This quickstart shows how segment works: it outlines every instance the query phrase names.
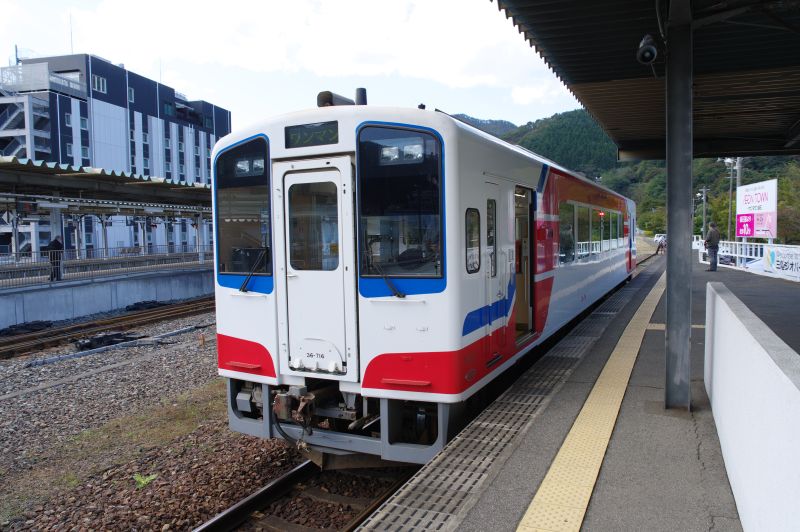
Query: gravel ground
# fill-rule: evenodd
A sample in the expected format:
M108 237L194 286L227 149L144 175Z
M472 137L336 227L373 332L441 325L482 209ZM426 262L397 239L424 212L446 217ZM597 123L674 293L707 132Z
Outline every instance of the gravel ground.
M325 529L340 530L354 518L358 511L349 505L318 501L305 497L297 497L287 501L280 501L269 507L266 512L291 523L314 529ZM263 528L256 526L252 530L263 530Z
M189 529L197 526L292 467L299 461L295 451L279 440L263 440L230 432L225 421L216 421L202 425L188 436L176 439L167 446L152 450L137 460L113 467L87 481L58 500L32 509L21 518L8 524L12 530L166 530ZM151 478L145 485L139 487L133 475L140 475L140 484Z
M133 362L108 371L97 372L73 381L15 397L0 399L0 474L32 466L51 449L83 431L100 426L112 419L136 412L216 379L215 328L207 328L164 339L170 344L124 348L39 367L24 368L24 363L36 357L3 361L0 366L0 395L73 377L127 360ZM135 329L140 334L155 335L193 325L213 323L213 312ZM75 350L61 348L46 352L47 357ZM205 341L200 340L201 332Z
M73 344L49 348L38 353L0 361L0 396L34 386L83 373L87 371L126 360L132 356L131 349L121 348L76 359L62 361L43 366L25 368L27 364L33 361L80 352ZM125 330L126 333L146 336L155 336L192 326L214 324L214 313L206 313L161 323L149 324L135 329ZM186 341L187 337L197 339L200 333L204 333L207 339L214 339L214 329L204 327L193 333L165 338L163 343L181 342Z

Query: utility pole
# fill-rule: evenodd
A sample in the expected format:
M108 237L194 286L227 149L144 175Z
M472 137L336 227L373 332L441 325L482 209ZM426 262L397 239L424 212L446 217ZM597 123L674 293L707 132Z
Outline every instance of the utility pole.
M731 228L732 206L732 193L735 161L730 158L726 158L725 162L728 167L730 171L729 178L729 202L728 217L727 230L726 237L728 241L733 241L736 239L731 237Z
M737 157L735 166L736 172L736 177L737 197L738 195L738 189L741 185L742 171L742 157ZM736 266L741 266L746 264L746 259L742 258L741 254L737 254L737 261L739 261ZM742 243L746 244L748 238L744 237L742 239ZM740 253L746 253L746 250L742 249ZM744 244L741 248L745 248Z
M703 207L702 216L701 237L705 238L706 232L707 232L706 221L707 218L706 213L707 213L706 206L708 188L704 185L701 189L699 194L702 196L702 205Z

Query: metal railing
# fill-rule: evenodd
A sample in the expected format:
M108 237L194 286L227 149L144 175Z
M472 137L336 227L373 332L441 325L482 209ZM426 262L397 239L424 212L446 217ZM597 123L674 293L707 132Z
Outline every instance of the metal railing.
M800 246L792 245L784 245L754 242L744 242L720 241L718 253L718 266L743 270L762 275L782 278L796 281L800 281ZM698 258L700 263L709 264L707 249L700 247L698 251Z
M191 268L212 268L213 246L207 245L198 246L194 244L149 245L144 247L134 246L109 248L106 252L104 248L71 249L60 251L51 251L8 253L0 253L0 289L5 288L36 285L89 278L152 271Z
M15 93L48 90L60 92L67 95L85 98L87 93L85 83L81 82L50 72L48 63L34 63L0 68L0 84L6 91Z
M25 149L25 144L15 137L12 141L7 144L6 147L0 150L0 154L4 156L17 156L21 150Z
M21 104L14 102L7 107L0 115L0 130L5 129L8 124L20 114L23 113L23 107Z

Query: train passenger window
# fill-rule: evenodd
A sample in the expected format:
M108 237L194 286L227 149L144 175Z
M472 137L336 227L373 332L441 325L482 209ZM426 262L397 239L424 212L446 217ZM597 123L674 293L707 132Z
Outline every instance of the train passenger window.
M268 161L268 145L265 139L258 138L233 148L220 155L216 163L216 186L218 270L220 274L237 274L272 275L269 178Z
M563 264L574 261L575 257L574 218L575 212L575 206L562 201L559 205L559 262Z
M490 277L496 277L497 271L496 229L496 200L492 199L487 199L487 249L489 256Z
M602 222L601 211L596 209L592 209L591 220L591 241L590 252L595 255L599 254L601 250L602 234Z
M312 183L293 184L288 191L288 227L290 247L289 251L290 265L296 270L315 270L332 271L338 268L339 261L338 198L336 185L332 182L316 182Z
M467 273L475 273L479 271L481 262L480 253L480 218L479 211L473 207L466 210L465 224L466 230L466 267Z
M442 234L441 147L439 141L431 134L414 130L368 126L359 131L358 168L359 250L362 276L427 277L442 277Z
M590 253L590 209L587 207L577 207L577 258L582 258L587 257Z

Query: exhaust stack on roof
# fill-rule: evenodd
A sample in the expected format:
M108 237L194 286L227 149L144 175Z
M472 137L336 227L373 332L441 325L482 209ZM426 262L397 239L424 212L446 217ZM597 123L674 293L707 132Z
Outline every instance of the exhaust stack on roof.
M367 101L366 88L357 88L355 101L353 100L329 91L323 91L318 94L317 99L317 106L322 107L344 105L366 105Z

